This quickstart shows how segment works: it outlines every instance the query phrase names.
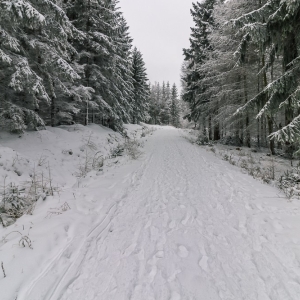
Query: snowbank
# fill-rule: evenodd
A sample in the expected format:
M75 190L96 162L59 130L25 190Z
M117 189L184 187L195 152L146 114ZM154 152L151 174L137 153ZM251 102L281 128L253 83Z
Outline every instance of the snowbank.
M6 192L12 184L20 189L32 180L34 176L47 178L51 175L51 183L54 189L54 195L48 195L45 200L41 196L34 206L32 215L25 214L10 226L3 228L0 224L0 235L2 239L0 243L0 263L3 263L3 269L0 269L0 288L1 300L22 299L22 294L19 290L21 286L30 289L30 283L34 284L37 276L42 276L41 272L56 259L65 256L68 261L76 258L76 251L87 238L90 229L97 220L105 218L113 208L120 195L116 195L112 183L122 186L122 182L113 179L120 165L131 165L129 157L116 150L124 143L124 138L119 134L105 127L93 124L85 127L81 125L63 126L56 128L47 127L47 130L36 132L26 132L22 137L3 132L0 135L0 191L3 195L5 186ZM141 139L142 128L140 125L127 125L126 129L129 135ZM66 267L62 264L57 266L58 273ZM52 279L55 280L55 272Z

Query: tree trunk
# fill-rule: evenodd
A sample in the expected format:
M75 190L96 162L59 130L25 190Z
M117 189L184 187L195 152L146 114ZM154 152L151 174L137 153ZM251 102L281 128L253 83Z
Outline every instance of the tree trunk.
M271 117L269 116L267 116L268 127L268 131L269 135L273 133L273 122ZM272 155L275 155L275 144L274 139L270 139L269 143L269 147Z
M211 115L209 115L208 122L208 136L209 140L212 140L212 120Z
M50 89L50 96L51 100L50 107L50 121L51 127L55 127L56 123L55 125L56 106L56 96L54 92L54 83L52 79L52 78L49 73L47 74L48 80L48 81Z
M214 139L215 141L220 140L220 126L218 122L216 122L214 126Z
M247 147L251 148L251 139L249 126L250 126L249 114L250 113L246 112L246 119L245 123L246 131L246 138L245 142ZM248 101L247 83L247 79L245 73L243 79L244 83L244 93L245 103L249 102ZM243 71L245 72L245 70Z
M56 106L55 97L53 94L51 97L51 114L50 112L51 118L51 127L55 127L55 110Z

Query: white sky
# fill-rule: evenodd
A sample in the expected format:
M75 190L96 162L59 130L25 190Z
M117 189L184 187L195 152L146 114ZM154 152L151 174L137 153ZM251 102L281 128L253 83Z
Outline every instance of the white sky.
M134 45L142 52L147 69L149 80L153 83L155 82L170 81L171 84L175 82L180 89L180 72L183 59L182 49L189 47L190 27L193 27L192 17L190 15L193 0L120 0L119 5L120 9L124 14L130 28L130 32L131 36L134 40Z

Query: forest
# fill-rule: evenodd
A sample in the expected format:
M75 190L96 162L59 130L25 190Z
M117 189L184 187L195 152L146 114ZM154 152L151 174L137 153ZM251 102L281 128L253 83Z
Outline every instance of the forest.
M184 88L182 98L188 103L190 110L187 116L189 120L197 124L205 137L211 140L219 140L241 146L254 147L268 147L271 153L275 154L276 149L282 149L287 153L295 153L299 147L300 122L299 98L300 94L299 75L300 58L299 53L300 39L298 34L300 25L300 2L292 0L232 0L228 1L216 0L206 0L202 2L195 2L191 11L194 23L190 39L190 47L184 50L185 58L182 77Z
M282 149L287 153L297 153L300 132L299 99L300 94L299 79L299 31L300 2L291 0L229 0L208 0L193 3L191 11L194 23L190 38L190 48L183 49L184 59L182 70L182 88L180 92L177 87L167 82L150 84L142 53L134 46L125 17L118 7L118 0L72 0L58 1L17 0L13 1L1 1L0 20L0 126L9 128L13 132L22 132L26 129L38 129L48 125L53 126L78 123L82 124L95 123L104 125L121 132L123 123L147 122L153 124L182 126L182 116L201 130L203 138L241 146L256 147L268 147L273 155L277 149Z
M47 125L55 126L63 124L80 123L85 124L92 122L108 126L116 130L120 130L123 122L129 123L145 120L149 90L145 66L142 55L137 49L133 48L128 26L124 17L120 11L115 0L105 0L101 1L93 0L60 1L40 0L0 1L0 81L1 109L0 118L2 126L8 126L13 132L21 132L27 129L38 128Z
M300 0L0 0L0 300L187 300L299 300L300 290L300 62Z

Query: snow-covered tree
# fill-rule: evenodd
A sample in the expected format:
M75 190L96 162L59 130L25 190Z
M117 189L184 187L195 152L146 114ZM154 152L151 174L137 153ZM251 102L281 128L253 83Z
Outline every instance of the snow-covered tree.
M78 62L79 66L84 72L84 85L92 88L95 92L91 100L86 103L87 107L84 109L87 120L89 115L98 112L99 119L106 123L112 127L121 129L122 121L130 122L132 109L131 104L132 103L133 91L130 54L132 41L128 33L128 27L125 20L117 7L117 1L113 0L66 0L64 6L70 19L77 29L85 33L85 39L84 43L78 43L75 47L79 53L79 58Z
M149 88L148 81L145 64L141 52L135 47L132 54L132 62L133 84L134 88L133 93L133 100L134 100L133 104L132 119L133 123L138 123L142 120L144 122L150 118L148 113L149 107Z
M209 59L210 53L213 49L209 39L209 36L215 26L215 22L213 16L213 9L216 4L224 1L212 0L204 0L206 1L193 3L193 9L190 11L196 27L191 28L192 31L190 39L190 47L184 50L185 61L188 63L183 74L182 80L185 82L182 97L189 105L190 109L190 114L186 117L191 121L198 122L208 108L210 97L207 93L207 85L205 79L205 74L199 70L204 63ZM211 114L208 114L209 118L208 119L209 127L211 127ZM211 130L209 130L210 134Z
M238 110L238 114L244 112L250 109L259 102L263 102L257 117L267 116L269 120L269 133L274 138L280 141L291 143L295 142L300 139L299 132L300 128L298 108L299 108L299 93L300 87L298 82L299 78L299 69L300 65L299 48L300 39L298 34L300 26L299 20L300 10L300 2L289 0L269 0L263 2L255 9L250 12L232 20L232 22L239 30L243 34L243 38L238 49L241 61L242 60L250 42L255 43L260 54L261 58L261 72L265 74L263 88L259 93ZM285 115L284 127L279 126L275 133L272 133L274 116L279 113L284 109ZM282 66L282 73L274 74L274 67L277 63L280 59ZM271 74L267 78L267 72Z
M150 86L149 108L150 120L150 122L153 124L161 124L160 116L161 110L160 112L161 94L161 89L160 84L156 82L155 84L151 85Z
M172 126L179 127L180 125L180 113L181 109L180 108L180 104L178 96L178 90L176 86L176 84L175 83L172 87L171 94L170 114L170 122Z
M81 39L81 35L73 26L62 9L52 0L15 0L0 2L0 34L1 38L0 49L0 62L1 66L0 81L0 89L3 99L1 103L3 121L7 120L14 129L23 131L28 124L43 125L42 119L37 116L42 103L46 103L45 110L49 111L48 115L53 126L56 112L56 102L58 93L66 94L70 93L64 82L73 82L81 78L70 64L71 57L77 54L68 40L75 38ZM7 110L12 103L15 110L11 119L12 109Z

